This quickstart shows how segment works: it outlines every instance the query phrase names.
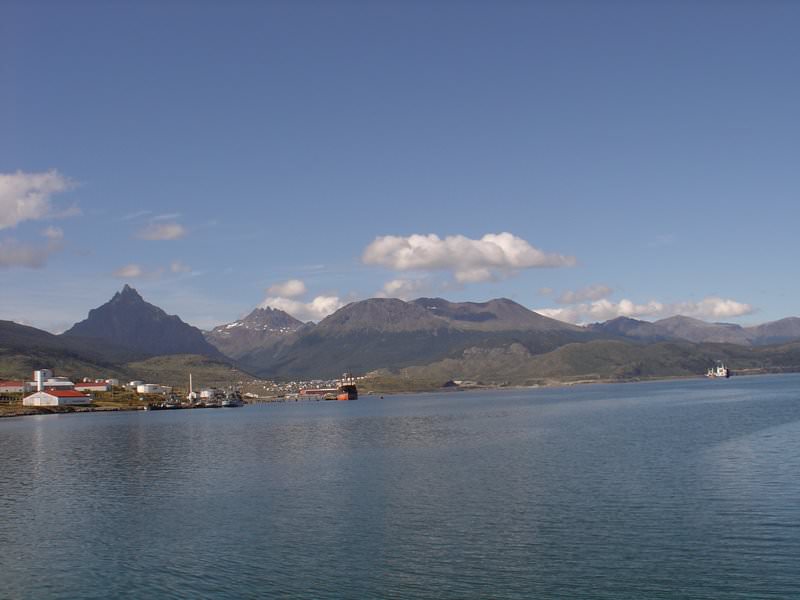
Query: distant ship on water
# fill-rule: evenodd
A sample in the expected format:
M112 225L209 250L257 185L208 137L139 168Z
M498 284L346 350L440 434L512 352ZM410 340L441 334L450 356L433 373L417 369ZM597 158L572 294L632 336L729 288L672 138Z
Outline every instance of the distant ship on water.
M716 366L709 369L706 374L706 377L711 378L730 378L730 370L722 362L718 362Z
M298 392L298 396L305 398L314 397L318 399L346 401L358 399L358 392L356 382L357 378L350 373L345 373L339 381L337 387L325 388L306 388L302 389Z

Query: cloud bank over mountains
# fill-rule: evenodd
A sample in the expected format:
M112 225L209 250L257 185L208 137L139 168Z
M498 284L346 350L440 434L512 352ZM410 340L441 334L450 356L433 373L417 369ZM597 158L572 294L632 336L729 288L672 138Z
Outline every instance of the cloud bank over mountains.
M285 311L294 317L304 322L311 321L317 322L341 308L344 304L338 296L328 296L320 295L307 302L288 298L278 297L268 297L258 306L261 308L271 307Z
M361 264L389 269L394 275L374 295L381 297L394 297L406 300L461 289L466 285L499 282L531 270L574 267L578 263L575 256L544 251L522 238L508 232L486 234L478 239L459 234L440 237L436 234L388 235L375 237L361 252ZM653 300L640 304L626 298L616 301L609 299L615 290L604 284L593 284L577 290L557 293L550 288L541 288L540 293L549 297L556 307L534 309L543 315L574 323L602 321L620 316L653 319L679 314L710 320L728 319L750 314L755 310L750 304L717 296L709 296L699 301L668 303ZM77 207L58 207L52 198L75 187L76 183L55 170L40 172L0 173L0 231L15 228L25 222L58 218L80 214ZM300 279L289 279L270 286L260 306L281 309L304 321L319 321L343 306L346 302L336 293L310 294L308 286ZM35 269L44 267L51 256L64 247L63 230L53 227L40 231L41 239L0 237L0 269L18 267ZM123 221L140 221L133 238L147 241L167 241L184 239L190 231L179 222L180 212L157 213L152 210L141 210L122 217ZM107 274L115 278L151 280L196 273L179 259L165 265L146 267L137 262L129 263ZM349 293L345 296L351 300L364 294Z
M267 289L267 295L274 297L296 298L305 294L307 290L305 283L298 279L292 279L287 281L274 284Z
M426 294L432 291L434 288L429 280L423 279L410 279L398 278L386 282L382 288L376 295L378 297L397 298L405 300L409 300Z
M518 274L523 270L576 266L577 260L572 256L544 252L520 237L506 232L497 234L487 234L477 240L461 235L441 237L435 234L402 236L378 236L364 249L361 259L363 264L380 266L398 272L410 272L412 276L390 279L373 295L408 300L430 294L436 294L474 283L496 282ZM551 288L540 288L539 293L549 297L559 306L533 309L542 315L576 324L604 321L622 316L644 319L658 319L679 314L706 320L729 319L754 313L753 305L727 298L709 296L701 300L669 303L653 300L640 304L626 298L616 301L609 299L615 290L606 284L595 283L576 290L567 290L558 294ZM308 291L306 284L297 278L271 285L261 306L281 309L304 321L319 321L345 304L338 295L319 295L310 300L300 300ZM441 278L442 272L453 278Z
M638 304L628 299L624 299L614 302L604 298L588 302L583 302L560 308L539 308L534 310L542 315L572 323L586 323L604 321L622 316L631 318L658 319L676 315L682 315L707 320L717 320L733 318L754 313L754 308L749 304L714 296L710 296L696 302L664 303L654 300L642 304Z
M398 272L411 272L416 276L395 278L388 281L375 295L379 297L394 297L408 300L431 292L442 291L467 284L504 280L522 270L540 268L568 267L576 264L575 257L545 252L535 247L525 240L510 233L487 234L477 240L461 235L441 237L435 234L402 236L389 235L376 237L363 251L361 259L362 264L380 266ZM304 321L319 321L344 305L344 301L337 295L319 295L308 301L299 299L307 294L307 286L299 278L273 284L267 291L267 296L259 306L281 309ZM437 273L451 275L452 279L445 280L435 277Z
M274 284L267 289L267 297L259 304L260 308L273 308L282 310L304 322L311 321L318 322L346 304L336 295L318 295L307 301L299 299L308 292L305 283L298 279L292 279Z

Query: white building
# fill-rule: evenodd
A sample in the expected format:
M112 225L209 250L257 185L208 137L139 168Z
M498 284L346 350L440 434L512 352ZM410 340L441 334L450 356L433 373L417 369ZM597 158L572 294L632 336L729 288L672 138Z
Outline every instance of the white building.
M169 387L156 384L141 384L136 387L137 393L142 394L162 394L169 393L172 389Z
M110 384L103 382L82 382L74 385L74 389L80 391L88 392L92 392L96 391L105 392L110 391Z
M4 380L0 382L0 393L16 393L29 392L36 388L32 386L28 382Z
M50 379L54 377L54 371L51 369L41 369L33 371L33 377L34 381L45 380Z
M87 405L91 403L91 397L75 390L49 390L47 391L38 391L24 398L23 403L24 406L55 406L78 405Z
M49 369L40 369L33 372L33 381L27 382L25 391L33 390L54 389L65 389L67 390L74 389L74 383L66 377L59 377L55 376L53 370Z
M59 389L70 390L75 388L75 385L72 381L65 377L57 377L53 376L53 377L38 379L38 377L35 381L27 383L30 389L39 389L40 386L45 389Z

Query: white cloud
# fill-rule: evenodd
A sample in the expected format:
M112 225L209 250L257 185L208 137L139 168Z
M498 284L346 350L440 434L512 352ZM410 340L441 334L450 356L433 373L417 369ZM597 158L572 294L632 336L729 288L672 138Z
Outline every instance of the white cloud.
M175 274L184 273L190 273L192 268L179 260L174 260L170 265L170 271Z
M673 314L680 314L697 318L722 319L746 315L754 312L754 308L749 304L739 302L734 300L715 297L708 297L698 302L688 302L680 303L675 305L676 312Z
M344 303L338 296L325 296L319 295L309 302L303 302L295 299L283 297L267 297L259 306L263 308L270 307L282 310L290 314L301 321L313 321L317 322L342 307Z
M394 279L385 283L381 291L376 294L376 297L393 298L399 298L404 300L408 300L426 294L430 289L430 282L422 279Z
M277 283L267 289L267 295L275 297L292 298L296 298L305 294L306 292L306 287L303 281L296 279L290 279L288 281Z
M36 220L64 216L70 216L76 213L77 209L73 208L62 211L56 210L50 200L53 195L68 190L75 184L55 170L51 170L43 173L25 173L21 171L9 174L0 174L0 229L14 227L25 220Z
M156 280L164 278L169 275L177 276L183 274L192 272L192 268L179 260L174 260L167 266L160 266L153 268L149 268L134 263L122 266L112 273L113 277L124 279L138 279Z
M596 301L607 297L612 294L613 290L608 286L601 284L595 284L573 291L564 291L555 301L560 304L574 304L589 301Z
M63 230L56 227L51 226L42 231L43 236L53 241L59 241L63 239L64 235Z
M613 302L605 298L591 302L576 304L560 308L550 308L536 309L536 312L549 317L572 323L584 323L609 320L621 316L633 318L652 318L657 319L675 315L682 315L701 319L716 320L736 317L751 314L754 310L751 305L733 300L716 297L708 297L697 302L664 303L654 300L641 304L637 304L627 299L623 299L618 302Z
M0 269L18 267L36 269L44 267L49 257L62 249L63 231L54 227L50 227L41 232L46 241L39 243L22 243L13 238L0 239Z
M519 269L573 266L576 262L575 257L545 253L524 240L509 233L485 234L481 239L471 239L459 234L442 238L436 235L386 236L377 237L364 251L362 261L366 264L379 265L398 271L426 271L433 270L452 271L458 283L476 283L509 276Z
M131 279L143 277L145 273L144 269L140 265L134 264L128 264L118 269L113 272L113 276L118 278L127 279Z
M186 230L181 224L175 223L150 223L138 232L136 237L145 240L174 240L182 238L187 234Z

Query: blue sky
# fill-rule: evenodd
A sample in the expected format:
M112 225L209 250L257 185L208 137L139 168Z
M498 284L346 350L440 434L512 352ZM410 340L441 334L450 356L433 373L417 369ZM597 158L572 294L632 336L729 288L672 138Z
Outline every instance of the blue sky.
M0 290L0 317L62 331L128 282L161 308L203 328L236 319L263 302L314 320L347 301L383 294L409 298L424 295L476 301L503 296L560 318L586 323L623 314L651 320L679 312L712 320L754 323L800 314L796 274L800 137L800 36L800 4L788 2L275 2L5 2L0 5Z

